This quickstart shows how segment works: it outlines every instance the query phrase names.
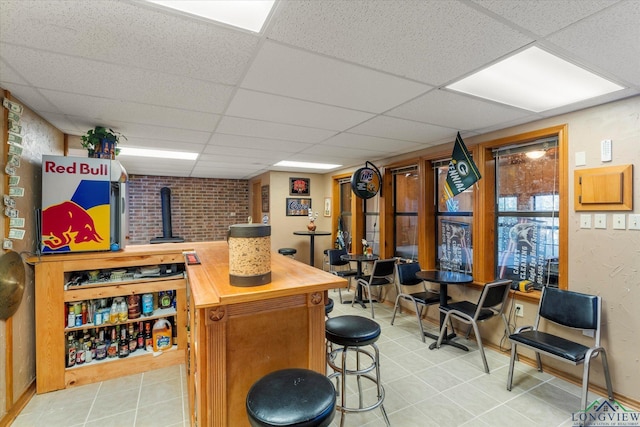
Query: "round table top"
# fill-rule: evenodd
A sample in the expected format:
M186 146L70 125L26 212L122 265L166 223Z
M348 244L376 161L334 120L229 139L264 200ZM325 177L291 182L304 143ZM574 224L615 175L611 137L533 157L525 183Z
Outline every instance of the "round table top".
M327 235L331 235L331 232L329 231L317 231L319 230L314 231L310 231L306 230L307 231L294 231L293 234L296 235L323 235L321 236Z
M347 254L341 255L341 259L347 261L374 261L379 259L379 256L374 254L375 255L355 254L351 254Z
M473 277L470 275L464 273L447 271L431 270L423 270L416 273L416 277L431 282L445 284L462 284L469 283L473 281Z

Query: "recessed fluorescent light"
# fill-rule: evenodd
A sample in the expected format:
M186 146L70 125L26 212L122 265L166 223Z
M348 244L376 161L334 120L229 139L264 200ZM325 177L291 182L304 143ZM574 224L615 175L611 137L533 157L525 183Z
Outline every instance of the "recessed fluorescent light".
M602 78L536 47L532 47L480 71L448 86L448 89L472 95L536 112L544 111L560 107L623 89L623 87Z
M235 0L197 1L182 0L176 1L152 0L146 0L152 3L216 21L252 31L257 33L260 32L273 6L275 0L245 0L241 1Z
M286 167L306 168L311 169L330 169L337 168L343 165L330 164L318 163L305 162L287 161L281 161L273 165L275 166Z
M194 160L198 158L198 153L189 152L171 151L165 150L147 149L127 147L121 147L120 150L119 155L126 156L148 157L153 158L167 158L183 160Z

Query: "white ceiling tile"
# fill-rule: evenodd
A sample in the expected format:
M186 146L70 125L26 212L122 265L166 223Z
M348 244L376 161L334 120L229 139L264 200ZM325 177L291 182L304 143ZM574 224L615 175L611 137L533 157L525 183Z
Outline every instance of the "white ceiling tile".
M3 51L6 46L6 43L0 43L0 84L3 87L7 87L8 84L12 84L24 86L26 87L29 83L23 79L14 68L8 65L3 59Z
M216 133L212 138L209 144L211 146L222 146L239 147L255 149L263 149L267 148L274 151L295 152L302 150L312 145L309 143L262 138L253 137L238 135L231 135L219 133Z
M57 110L63 111L72 116L86 116L94 118L97 123L108 123L116 121L134 121L143 124L211 132L213 131L220 117L220 115L154 105L146 105L133 102L91 97L90 96L40 89L41 93L56 106Z
M430 89L430 86L324 56L281 45L268 40L262 47L242 83L242 87L295 98L311 100L316 102L369 112L381 113Z
M385 115L439 125L459 130L469 130L485 126L490 126L525 117L531 113L519 109L513 108L442 90L431 92L403 105L389 111Z
M227 115L287 124L325 129L330 129L338 131L346 129L373 117L373 114L300 100L242 89L240 89L235 95L226 112Z
M574 0L552 1L528 0L509 1L499 0L471 0L474 2L492 12L503 17L532 32L542 36L546 36L610 6L620 0Z
M212 113L219 113L223 111L232 93L232 87L184 77L117 65L109 64L34 50L15 46L5 45L3 52L4 58L22 69L21 75L35 87L73 93L80 93L107 99L136 101L140 103L187 109Z
M247 162L253 159L255 163L259 161L265 164L271 164L279 161L282 155L281 152L263 149L259 150L255 149L238 147L216 146L208 145L200 157L204 161L213 161L221 158L225 158L229 157L238 159L237 162Z
M628 1L616 5L592 17L587 18L564 30L549 37L550 41L581 58L585 64L592 64L599 69L604 70L614 76L619 76L636 86L640 86L640 1Z
M308 128L277 123L233 117L225 116L221 120L216 131L221 133L263 138L277 139L304 142L315 143L319 142L335 134L335 132L329 130Z
M439 85L531 42L531 38L495 20L462 2L454 1L407 1L368 0L364 1L291 1L282 3L270 29L266 35L270 38L309 50L374 68L434 85Z
M456 130L413 121L384 116L379 116L361 125L352 128L349 132L358 134L376 136L383 138L403 140L427 144L431 141L437 141L443 138L453 136L455 139Z
M418 150L424 147L419 144L414 142L383 138L367 135L362 135L344 132L330 138L323 142L323 145L329 147L340 147L335 151L340 152L341 148L353 148L361 150L372 150L387 153L393 153Z
M3 1L0 17L0 26L3 30L3 39L11 43L109 63L125 65L173 74L178 70L181 75L199 79L230 84L236 84L246 68L259 40L257 35L239 31L231 31L227 28L180 14L165 12L156 8L144 6L144 2L128 2L117 0L83 1L40 1L20 1Z
M162 144L162 141L178 144L182 142L200 144L204 145L209 139L211 134L206 132L160 126L114 121L107 124L103 123L96 123L89 119L77 120L82 129L88 130L98 125L108 126L128 137L129 141L124 141L125 144L131 141L132 145L137 138L144 140L154 139L158 141L158 144Z

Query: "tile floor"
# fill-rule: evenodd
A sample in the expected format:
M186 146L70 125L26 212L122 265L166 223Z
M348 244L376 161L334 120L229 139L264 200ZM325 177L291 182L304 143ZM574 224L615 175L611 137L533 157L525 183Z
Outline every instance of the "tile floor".
M414 314L405 312L397 317L394 326L389 325L393 309L383 304L375 304L375 320L381 325L382 333L378 343L381 353L381 369L386 395L384 406L393 427L468 426L569 427L574 425L570 417L580 406L580 390L577 386L517 362L513 392L506 391L506 380L509 358L507 353L486 350L491 374L484 373L480 356L474 341L464 341L471 348L468 353L446 345L438 350L429 350L430 338L425 344L420 339ZM16 427L25 426L84 426L117 427L134 426L165 427L188 426L188 404L185 367L181 365L65 390L34 396L12 425ZM380 409L367 413L346 415L345 427L384 426ZM336 303L331 315L356 314L369 317L371 311L338 303L338 294L331 291L330 295ZM436 328L425 322L426 327L435 333ZM331 426L339 426L338 415ZM590 402L599 396L590 395Z

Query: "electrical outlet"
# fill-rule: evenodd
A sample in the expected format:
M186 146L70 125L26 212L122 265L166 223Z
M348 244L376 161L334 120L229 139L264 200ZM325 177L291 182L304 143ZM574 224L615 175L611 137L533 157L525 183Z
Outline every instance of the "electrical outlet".
M515 304L515 313L517 317L522 317L524 316L523 311L523 305L521 304Z

